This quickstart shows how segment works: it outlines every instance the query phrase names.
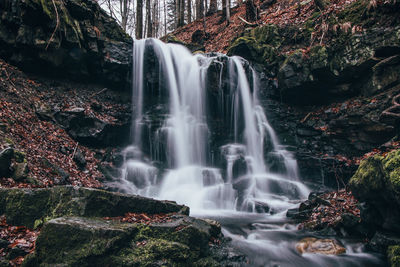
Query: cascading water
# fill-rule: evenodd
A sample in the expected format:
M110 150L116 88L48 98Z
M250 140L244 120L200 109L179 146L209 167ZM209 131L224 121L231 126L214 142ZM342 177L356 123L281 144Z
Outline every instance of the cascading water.
M244 61L238 57L226 58L227 64L218 61L221 55L210 57L199 55L193 56L189 51L178 45L168 45L154 39L136 41L133 55L134 87L133 99L134 107L134 117L132 133L133 144L125 152L125 161L120 187L130 192L158 198L175 200L179 203L186 204L196 211L215 209L237 210L253 212L258 210L276 212L293 205L289 200L305 198L309 190L298 180L296 163L292 155L279 144L276 136L257 100L257 81L255 73L250 67L247 71L251 73L251 82L247 76ZM218 149L227 168L222 169L211 160L210 135L211 130L206 122L213 119L207 112L207 90L207 82L209 67L214 64L221 64L221 72L225 66L226 78L229 82L225 87L225 94L221 81L218 89L229 104L219 103L230 119L234 134L233 140L229 140ZM168 92L159 104L167 106L163 120L156 128L146 116L146 98L155 97L161 89ZM159 73L158 88L151 90L146 89L146 80L145 65L146 53L152 53L158 63ZM272 145L269 152L282 161L283 170L279 173L272 173L264 161L265 139ZM160 152L164 155L166 165L160 173L151 165L159 159ZM241 176L234 176L232 168L243 160L242 168L246 170ZM145 131L151 148L142 146ZM141 151L150 151L147 161Z
M308 196L309 190L300 182L296 162L292 154L281 145L263 110L258 101L258 82L256 72L240 57L227 57L221 54L208 55L192 55L185 47L174 44L165 44L155 39L135 40L133 59L133 100L132 145L124 149L124 163L121 175L110 185L122 191L160 199L174 200L181 204L188 205L197 216L215 217L223 222L225 235L230 236L246 253L256 255L251 262L255 265L272 266L276 263L280 266L323 265L333 261L325 256L302 257L294 251L294 243L299 236L294 228L286 223L285 211ZM346 265L353 265L356 260L362 265L364 261L380 264L373 256L352 249L354 255L340 261Z

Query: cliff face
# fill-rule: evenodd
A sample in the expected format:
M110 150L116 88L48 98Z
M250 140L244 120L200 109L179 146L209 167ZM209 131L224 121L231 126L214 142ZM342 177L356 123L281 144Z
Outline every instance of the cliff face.
M400 52L399 3L393 2L370 8L367 0L357 0L334 14L328 10L315 12L300 25L266 25L247 30L234 40L228 50L228 54L241 56L252 62L262 73L264 107L269 111L269 118L285 144L293 146L296 152L303 178L333 187L345 184L354 172L362 156L371 151L390 150L397 147L399 129L396 97L400 92ZM320 29L325 22L325 29Z
M120 28L118 24L103 11L95 1L89 0L80 1L74 0L63 1L57 0L53 1L30 0L26 1L6 0L0 2L0 57L4 59L26 71L78 80L87 80L100 82L117 89L125 89L130 80L130 68L132 45L132 39Z

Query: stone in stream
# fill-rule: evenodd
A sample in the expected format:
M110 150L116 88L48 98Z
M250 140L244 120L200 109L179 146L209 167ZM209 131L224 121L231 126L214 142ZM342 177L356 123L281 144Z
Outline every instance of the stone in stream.
M296 249L300 254L309 253L313 253L331 255L337 255L342 254L346 252L346 249L335 240L333 239L319 239L310 237L306 237L299 241L296 245Z

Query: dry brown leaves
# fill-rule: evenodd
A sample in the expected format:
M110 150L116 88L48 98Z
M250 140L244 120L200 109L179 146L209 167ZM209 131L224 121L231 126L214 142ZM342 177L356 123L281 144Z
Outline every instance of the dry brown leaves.
M0 257L5 257L9 253L12 248L17 247L25 251L27 255L33 252L35 248L35 243L38 236L41 230L35 230L29 229L24 226L16 226L8 225L4 216L0 216L0 239L7 240L10 244L5 248L0 248ZM24 260L24 256L19 256L9 261L12 266L20 266Z
M25 153L28 164L29 171L29 176L39 181L42 187L52 186L54 182L53 178L59 176L43 162L45 158L52 164L61 168L70 175L69 180L72 185L76 185L90 187L100 187L101 183L96 179L103 176L97 169L98 161L94 156L94 152L84 146L78 145L78 147L85 156L87 162L86 173L80 170L72 158L72 154L77 144L66 132L58 126L50 122L39 120L34 111L34 104L41 101L44 102L47 97L40 90L40 84L27 78L18 70L3 61L0 61L0 85L5 92L0 92L2 96L0 100L0 122L7 126L7 130L3 137L7 138L13 141L16 149ZM13 183L8 179L4 178L0 180L0 186L5 187L32 187L32 185L24 183ZM69 154L64 154L60 152L60 147L65 147ZM69 98L72 96L66 95L65 98Z
M357 206L358 202L355 198L350 191L349 192L343 189L337 192L333 192L325 193L319 197L329 202L330 204L329 206L323 205L319 205L313 209L311 216L305 221L299 225L300 229L304 228L304 225L311 225L315 226L319 225L330 226L334 226L337 222L337 218L346 213L351 214L357 217L360 217L360 211Z
M206 31L210 36L205 42L206 52L221 52L225 53L227 49L230 45L232 40L240 35L247 27L244 22L239 19L239 17L245 17L245 5L241 5L231 9L231 20L229 26L222 16L222 11L210 16L206 16ZM291 25L300 25L306 22L315 12L315 6L313 1L302 1L300 13L298 11L298 0L284 0L278 1L265 10L261 10L261 18L255 22L259 25L268 24L274 24L280 27ZM327 24L325 22L331 14L337 14L350 4L357 0L332 0L318 18L315 28L315 41L323 42L323 31ZM173 34L184 42L191 42L192 34L197 30L203 30L203 20L199 19L176 30ZM254 1L259 5L260 1ZM334 25L330 25L333 29Z
M125 216L111 217L105 217L102 219L109 220L116 220L121 222L130 223L135 223L148 224L146 225L153 223L165 223L173 221L172 216L176 214L174 213L165 214L163 213L157 214L135 213L129 212L124 215Z

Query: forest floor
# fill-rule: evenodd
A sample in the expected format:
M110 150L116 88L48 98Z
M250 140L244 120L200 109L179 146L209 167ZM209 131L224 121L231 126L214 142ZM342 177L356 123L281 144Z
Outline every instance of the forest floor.
M206 52L219 52L226 53L228 48L231 44L232 40L238 37L248 28L270 24L274 24L279 27L290 26L300 26L313 17L318 10L312 0L302 1L298 9L298 1L294 0L270 1L256 1L255 2L260 8L260 18L256 21L250 23L254 25L245 24L246 14L246 8L245 4L233 7L231 13L230 24L226 21L221 10L212 15L207 16L205 20L207 36L204 42ZM314 28L315 36L315 43L319 43L323 39L322 30L328 17L335 16L351 4L358 0L334 0L328 2L326 9L314 20L318 22ZM204 26L202 18L195 21L180 28L173 32L176 37L181 40L188 43L192 43L192 34L198 30L204 30Z
M82 145L69 136L65 130L52 120L50 116L52 112L72 110L77 107L85 109L84 113L102 120L112 122L116 120L113 116L114 110L126 110L129 114L131 106L115 102L109 96L115 94L109 90L104 93L103 88L95 85L79 84L57 80L36 79L35 77L28 76L15 67L0 59L0 150L10 146L23 157L22 161L27 162L28 172L26 176L30 178L16 181L10 177L0 178L0 187L46 187L61 184L69 184L88 187L101 187L102 174L98 169L98 165L105 151L101 149L92 149ZM74 158L78 150L86 162L84 169L80 167ZM43 119L37 114L45 111L49 113L49 118ZM67 177L67 181L61 181L63 175Z

